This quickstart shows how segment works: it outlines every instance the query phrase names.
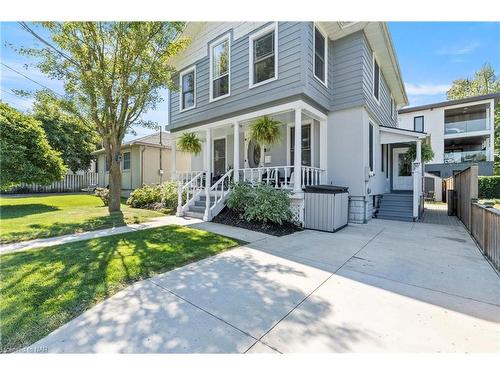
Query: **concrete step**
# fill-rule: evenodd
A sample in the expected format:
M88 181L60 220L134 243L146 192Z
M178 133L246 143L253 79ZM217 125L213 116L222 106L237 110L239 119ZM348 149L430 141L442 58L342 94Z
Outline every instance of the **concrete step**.
M411 217L405 217L389 215L377 215L376 218L378 219L389 220L402 221L409 222L413 222L413 218Z
M188 211L193 212L204 213L205 211L205 206L199 206L193 205L189 207Z
M384 194L381 198L381 201L411 201L413 200L413 196L411 195L396 195L398 194L388 196Z
M189 211L188 211L184 213L184 216L190 217L194 218L203 219L204 213Z
M383 207L385 208L380 208L378 211L378 213L392 214L396 214L413 215L413 210L411 209L403 209L391 208L387 208Z
M384 202L380 202L380 206L393 207L413 207L413 201L401 201L403 202L395 201L382 201Z
M388 211L378 211L376 214L377 217L386 216L398 217L409 218L413 218L413 213L411 212L406 212Z

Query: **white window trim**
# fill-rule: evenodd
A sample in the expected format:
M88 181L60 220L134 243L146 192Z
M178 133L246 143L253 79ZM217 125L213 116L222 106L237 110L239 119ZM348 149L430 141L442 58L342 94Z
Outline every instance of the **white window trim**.
M278 23L276 22L254 33L249 36L249 89L261 86L262 85L274 81L278 79ZM254 78L253 70L253 56L254 52L253 45L253 41L258 38L273 31L274 29L274 54L275 58L274 65L275 73L274 77L258 83L254 84L253 82Z
M380 66L377 61L377 65L379 70L378 91L378 98L374 95L375 83L375 64L376 60L374 52L372 55L372 95L376 102L380 105L380 101L381 91L380 92L381 73Z
M197 76L196 71L196 65L193 65L193 66L186 69L180 72L179 77L179 112L183 112L196 108L196 101L197 103L196 96L197 91L196 88L196 80ZM193 106L186 108L182 108L183 95L182 80L183 76L194 71L194 85L193 102Z
M209 57L210 55L209 62L210 66L209 71L210 86L209 89L209 102L214 102L219 100L230 96L231 90L231 39L229 32L209 44ZM226 40L228 41L229 54L228 65L228 93L224 95L220 96L216 98L213 98L213 81L214 83L213 74L213 47L221 43Z
M394 99L392 95L392 93L390 97L392 110L391 113L391 119L395 120L396 118L395 114L396 112L396 104Z
M323 31L321 27L315 23L313 23L313 74L316 79L322 84L326 87L328 88L328 38L327 34ZM316 58L315 47L315 34L316 28L325 39L325 48L324 52L325 56L324 62L325 66L324 72L325 70L325 81L322 81L315 73L315 62Z

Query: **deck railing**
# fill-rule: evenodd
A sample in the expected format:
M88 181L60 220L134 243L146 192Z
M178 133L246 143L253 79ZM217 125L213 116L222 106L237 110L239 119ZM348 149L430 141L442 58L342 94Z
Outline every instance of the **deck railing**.
M237 170L241 181L253 184L262 183L273 186L276 188L292 189L294 185L294 166L271 166L269 167L245 168ZM324 170L316 167L302 166L301 169L301 181L302 187L321 184L322 182Z

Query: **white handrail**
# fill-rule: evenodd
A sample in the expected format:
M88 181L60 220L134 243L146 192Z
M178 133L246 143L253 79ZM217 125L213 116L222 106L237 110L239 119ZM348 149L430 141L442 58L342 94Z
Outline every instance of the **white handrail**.
M172 179L184 184L190 181L194 178L200 173L205 171L178 171L176 170Z
M227 195L230 190L230 183L234 170L232 169L227 172L212 185L208 191L207 202L209 202L213 192L215 198L213 204L208 208L211 210ZM224 191L224 187L227 180L227 191ZM220 196L219 193L219 186L220 188ZM209 206L209 203L206 204Z
M283 188L287 189L293 187L293 182L291 179L291 175L293 174L294 166L290 165L284 166L273 166L250 168L242 168L237 170L237 173L242 172L242 181L252 183L250 184L264 183L268 185L274 185L275 188ZM322 177L325 171L319 167L301 166L301 175L302 187L313 185L319 185L322 181ZM280 173L284 172L283 181L280 182ZM266 174L265 178L262 176Z
M178 190L178 198L177 215L181 215L184 211L194 200L203 190L204 186L203 185L205 171L199 171L196 175L183 185L179 181ZM183 199L181 198L186 191L186 201L183 205Z

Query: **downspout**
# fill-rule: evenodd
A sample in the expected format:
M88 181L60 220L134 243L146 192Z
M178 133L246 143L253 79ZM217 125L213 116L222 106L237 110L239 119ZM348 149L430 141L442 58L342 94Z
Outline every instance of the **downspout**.
M160 177L159 175L160 185L162 182L163 173L162 162L162 154L163 148L162 139L162 135L161 126L160 129L160 141L159 158L159 171Z
M141 146L140 164L141 170L140 186L142 187L143 185L144 176L143 169L144 171L143 165L145 146Z

